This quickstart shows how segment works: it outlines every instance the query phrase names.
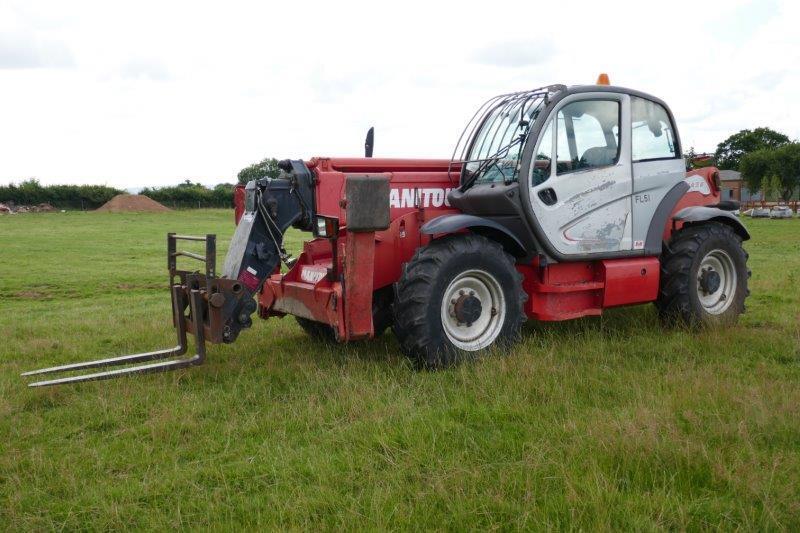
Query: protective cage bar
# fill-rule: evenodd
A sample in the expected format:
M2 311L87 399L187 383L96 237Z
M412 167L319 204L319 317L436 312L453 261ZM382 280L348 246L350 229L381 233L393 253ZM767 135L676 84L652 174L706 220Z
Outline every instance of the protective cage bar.
M509 141L524 144L536 114L545 107L551 95L567 88L562 85L552 85L529 90L503 94L491 98L481 105L465 126L454 148L447 174L453 182L452 172L456 168L460 169L458 182L460 183L469 163L481 164L503 156L509 147ZM482 146L488 141L485 157L470 157L473 146L478 136L484 130L491 133L491 137L482 139ZM526 113L534 113L534 117L529 115L522 137L514 135L509 138L509 126L519 124L526 119ZM519 121L515 123L510 120L498 138L499 130L492 132L491 128L499 121L512 115L519 115Z
M131 375L170 371L190 366L202 364L206 358L204 317L207 309L207 291L191 287L196 284L196 278L202 278L198 274L176 269L176 257L184 256L203 261L205 265L205 280L209 287L214 276L216 264L216 236L212 234L203 237L179 235L168 233L168 264L171 292L173 321L177 335L177 345L172 348L57 366L26 372L21 376L31 376L67 372L97 368L113 367L153 361L157 362L98 372L29 383L28 387L39 387L102 380ZM176 244L178 240L198 241L205 242L206 256L176 250ZM196 353L191 356L182 357L188 350L187 331L195 335ZM179 278L180 283L175 283L175 277ZM189 313L188 317L186 313L188 307Z

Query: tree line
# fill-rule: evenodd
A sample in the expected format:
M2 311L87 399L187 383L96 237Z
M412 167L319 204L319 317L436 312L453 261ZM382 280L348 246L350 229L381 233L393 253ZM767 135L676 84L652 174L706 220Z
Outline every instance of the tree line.
M138 192L168 207L184 208L201 207L233 207L233 193L234 183L222 183L210 188L200 183L192 183L189 179L178 185L167 187L147 187ZM247 166L238 172L237 179L238 183L244 184L249 181L266 177L275 178L280 172L277 159L269 157Z
M742 130L719 143L711 163L722 169L727 169L741 172L743 181L752 192L761 191L765 198L778 198L785 201L792 200L800 187L800 143L791 140L787 135L765 127Z
M90 210L98 208L117 195L126 193L124 191L113 187L98 185L41 185L37 179L29 179L16 184L12 183L6 186L0 185L0 203L12 203L18 205L35 205L47 203L57 208ZM234 184L223 183L210 187L186 179L183 183L173 186L144 188L139 193L169 207L178 208L218 207L229 208L233 205ZM238 182L244 184L251 180L266 177L277 177L280 171L275 158L267 158L246 167L237 174Z
M41 185L37 179L29 179L17 184L12 183L6 186L0 186L0 203L12 203L16 205L35 205L47 203L56 208L90 210L98 208L117 195L126 193L124 191L113 187L98 185ZM219 184L212 188L188 180L176 186L149 188L143 189L140 194L147 196L169 207L180 208L215 207L230 208L233 204L233 184Z
M228 183L222 183L210 188L198 183L192 183L189 179L176 186L145 188L140 193L168 207L179 208L219 207L226 208L233 207L233 198L234 184ZM266 177L277 177L280 171L277 165L278 161L273 158L266 158L261 161L247 166L238 173L237 178L238 183L245 184L249 181Z
M59 208L82 209L94 209L102 205L115 196L124 192L112 187L97 185L52 185L42 186L37 179L29 179L17 184L12 183L6 186L0 185L0 203L13 203L19 205L35 205L46 203Z
M199 183L193 183L186 179L183 183L173 186L146 188L142 189L139 194L146 196L168 207L175 208L230 208L233 204L233 195L234 185L227 183L218 184L212 188L207 187Z

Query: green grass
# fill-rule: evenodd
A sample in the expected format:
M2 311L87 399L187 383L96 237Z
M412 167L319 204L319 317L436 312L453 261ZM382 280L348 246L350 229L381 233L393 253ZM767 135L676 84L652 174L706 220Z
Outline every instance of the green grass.
M292 319L259 321L233 345L210 347L210 361L204 366L174 373L40 390L27 389L18 373L32 368L169 346L173 341L165 279L165 232L218 233L221 257L234 228L229 211L205 210L143 215L77 213L0 217L0 526L6 529L224 528L365 529L478 528L799 529L800 516L800 221L747 220L754 237L749 243L752 297L738 327L702 332L661 329L652 305L610 311L602 318L525 326L524 341L508 356L495 355L445 372L417 372L405 361L392 334L370 342L330 347L307 339ZM302 236L292 234L293 248Z

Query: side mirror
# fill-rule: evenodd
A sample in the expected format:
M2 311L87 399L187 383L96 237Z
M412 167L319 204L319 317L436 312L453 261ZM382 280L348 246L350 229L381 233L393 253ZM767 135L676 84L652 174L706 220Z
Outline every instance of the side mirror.
M365 157L370 159L373 155L374 139L374 127L370 127L367 133L365 141Z

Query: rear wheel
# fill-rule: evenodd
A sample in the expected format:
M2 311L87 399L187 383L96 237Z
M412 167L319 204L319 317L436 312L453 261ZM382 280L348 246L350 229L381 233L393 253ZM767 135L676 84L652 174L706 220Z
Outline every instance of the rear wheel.
M482 236L468 234L450 236L435 241L420 249L406 265L396 288L394 307L394 330L405 353L422 366L433 368L449 365L463 357L479 352L493 345L510 343L518 338L521 325L525 319L523 304L527 298L521 286L522 277L514 266L514 259L497 243Z
M661 282L659 298L656 304L662 319L668 323L682 323L693 326L735 323L745 308L745 298L749 295L748 280L750 273L746 265L748 256L742 245L742 240L730 226L714 222L683 228L673 236L661 260Z

